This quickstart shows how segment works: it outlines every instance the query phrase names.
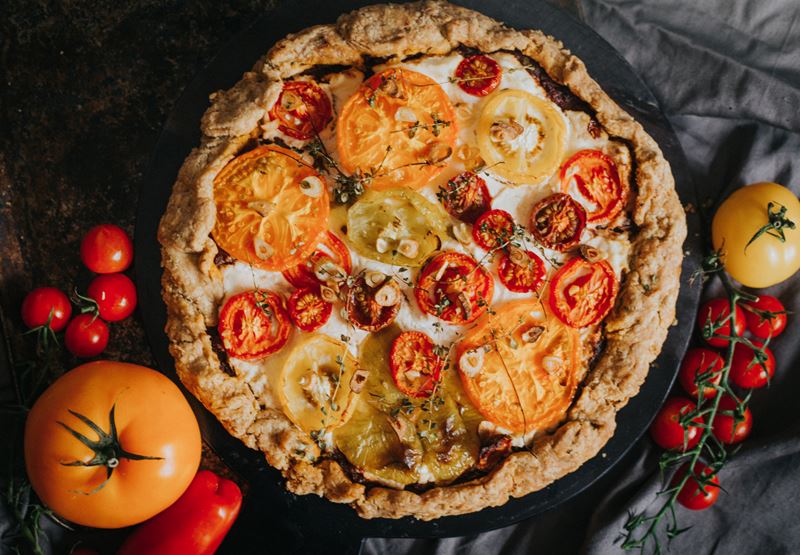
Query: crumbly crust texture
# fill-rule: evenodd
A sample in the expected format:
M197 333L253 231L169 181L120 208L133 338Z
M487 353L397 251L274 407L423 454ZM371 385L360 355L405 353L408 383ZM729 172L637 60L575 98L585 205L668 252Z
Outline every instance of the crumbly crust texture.
M595 457L614 433L616 413L637 393L675 318L683 240L686 234L685 219L668 165L654 140L598 86L581 62L553 38L533 30L517 31L477 12L438 0L410 4L370 6L341 16L335 24L315 26L281 40L232 89L215 93L202 121L202 141L183 163L159 229L163 263L162 290L168 313L167 333L179 377L190 390L221 422L229 432L251 448L262 451L270 464L283 472L289 490L298 494L317 494L339 503L350 503L363 518L412 516L424 520L476 511L541 489ZM631 217L635 224L629 270L623 280L615 310L605 319L606 346L595 362L563 424L551 434L538 438L529 449L511 454L487 476L464 483L435 487L423 493L360 484L351 480L338 462L326 458L314 463L292 456L294 447L308 447L307 439L280 410L262 408L245 381L224 372L206 329L215 326L223 293L221 273L214 263L217 247L209 237L216 217L211 185L217 173L241 150L280 91L282 81L318 65L361 65L369 56L397 60L416 54L446 54L461 45L483 51L516 50L535 60L557 82L565 85L596 112L596 118L609 135L626 141L633 152L637 194Z

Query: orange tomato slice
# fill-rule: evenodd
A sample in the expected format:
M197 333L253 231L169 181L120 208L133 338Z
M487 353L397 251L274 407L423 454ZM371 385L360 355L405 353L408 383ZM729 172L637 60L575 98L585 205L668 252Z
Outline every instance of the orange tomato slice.
M346 103L339 116L337 126L337 145L343 169L349 173L374 174L367 186L377 189L402 186L418 189L440 173L450 160L457 135L454 109L443 89L429 77L408 69L392 68L375 75L363 83L361 87Z
M280 271L301 263L315 250L320 236L326 228L330 208L327 189L323 180L312 167L302 162L298 154L282 147L271 145L259 147L236 158L227 164L214 180L214 199L217 211L217 218L212 235L217 244L235 258L265 270Z
M462 383L467 394L480 413L489 421L514 433L551 429L563 418L576 392L580 375L578 354L579 348L579 333L545 312L541 302L532 299L510 303L495 309L495 314L485 314L464 337L456 349L457 362Z

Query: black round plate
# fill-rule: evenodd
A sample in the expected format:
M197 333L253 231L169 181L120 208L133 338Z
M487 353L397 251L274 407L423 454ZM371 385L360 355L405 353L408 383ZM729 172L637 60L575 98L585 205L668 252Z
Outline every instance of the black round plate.
M614 465L644 432L668 393L691 334L692 318L683 318L671 331L639 394L618 415L616 433L599 455L545 489L477 513L425 522L409 518L363 520L348 506L335 504L314 496L296 496L286 491L279 473L267 465L261 453L252 451L226 433L216 419L194 400L204 438L232 469L241 474L251 486L240 518L223 547L233 553L254 552L259 546L276 553L292 551L333 553L356 550L361 537L441 537L473 534L513 524L553 507L582 491ZM160 369L178 382L164 331L166 311L160 295L160 252L156 237L157 224L164 210L180 165L199 140L199 122L212 92L232 86L278 39L311 25L335 21L340 14L371 2L334 0L305 0L285 3L284 7L256 21L249 29L235 38L187 88L168 119L157 146L141 191L136 228L136 266L141 310L151 346ZM545 1L481 0L457 1L519 29L536 28L556 37L586 63L590 73L612 97L644 126L660 145L673 170L682 202L698 204L680 145L652 95L623 58L595 32ZM699 285L690 285L689 278L698 267L702 248L699 240L697 216L689 215L689 238L685 247L678 311L684 315L695 313L700 293Z

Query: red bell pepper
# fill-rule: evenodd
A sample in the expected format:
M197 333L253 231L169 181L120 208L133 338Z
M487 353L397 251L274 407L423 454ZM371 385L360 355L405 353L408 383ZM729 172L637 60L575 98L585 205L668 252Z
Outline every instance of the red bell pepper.
M241 506L242 496L240 489L234 482L221 478L208 470L201 470L196 475L186 491L174 504L141 525L129 536L118 552L118 555L173 555L177 554L212 555L220 545L238 515Z

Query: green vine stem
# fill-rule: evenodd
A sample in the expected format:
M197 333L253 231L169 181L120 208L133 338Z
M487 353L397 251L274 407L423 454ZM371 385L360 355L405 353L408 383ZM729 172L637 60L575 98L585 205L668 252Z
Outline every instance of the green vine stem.
M698 390L695 410L689 411L681 416L680 423L685 429L685 441L688 441L688 425L703 429L697 446L685 451L666 451L659 460L659 469L663 480L666 473L686 463L688 470L675 481L667 482L667 487L656 494L663 500L658 510L654 512L629 513L620 536L622 549L627 551L638 549L642 554L652 547L651 553L657 554L664 553L660 538L662 528L668 543L689 528L679 528L676 512L676 503L680 492L690 479L695 479L702 493L706 493L706 488L717 487L712 481L736 450L729 451L712 433L713 421L718 414L732 414L728 412L720 413L719 405L723 394L729 395L738 404L732 413L736 425L742 419L744 410L750 399L750 392L741 399L734 391L729 381L734 351L738 343L748 347L756 353L756 360L760 360L769 341L760 347L738 333L734 321L737 306L743 301L755 301L756 297L735 287L720 265L713 263L720 256L713 252L703 263L704 273L718 273L729 298L729 313L713 321L707 321L700 334L706 339L712 336L729 342L726 350L723 368L718 372L709 372L698 374L695 380ZM704 460L708 462L709 473L695 471L695 466ZM711 399L704 399L703 392L708 388L714 388L718 393ZM716 333L727 325L730 330L729 336ZM703 423L692 422L699 417L703 419ZM713 383L718 375L719 383Z

